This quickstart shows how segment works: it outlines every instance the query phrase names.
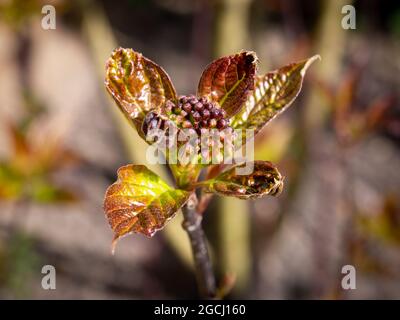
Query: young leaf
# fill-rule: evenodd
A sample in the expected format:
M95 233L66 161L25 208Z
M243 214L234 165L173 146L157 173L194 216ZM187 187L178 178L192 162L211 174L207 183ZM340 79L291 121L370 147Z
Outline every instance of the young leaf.
M173 85L167 73L158 65L145 57L140 53L136 52L131 49L118 48L114 50L106 65L106 74L105 83L106 87L126 117L134 122L137 128L140 126L146 112L150 110L159 108L168 100L176 101L177 94Z
M257 77L254 91L248 98L242 111L235 116L232 120L231 126L239 129L254 129L256 134L268 122L291 105L301 90L303 80L306 71L312 63L321 57L317 55L297 63L293 63L259 77Z
M128 165L121 167L118 171L118 180L107 189L104 202L104 209L110 225L115 234L113 244L113 248L117 240L121 237L132 232L141 233L150 237L157 231L164 227L165 225L186 202L191 192L172 188L168 185L157 175L142 165Z
M247 175L237 175L235 169L243 165L238 165L233 167L214 178L200 183L201 186L205 186L205 192L215 193L220 195L236 197L242 199L253 199L261 197L265 195L277 195L282 191L283 185L283 178L277 169L272 163L265 161L254 161L254 169L252 173Z
M198 96L202 96L206 97L210 100L218 102L227 113L228 118L239 112L251 91L254 89L254 81L258 60L255 52L245 51L232 55L223 57L216 60L207 66L201 77L198 87Z

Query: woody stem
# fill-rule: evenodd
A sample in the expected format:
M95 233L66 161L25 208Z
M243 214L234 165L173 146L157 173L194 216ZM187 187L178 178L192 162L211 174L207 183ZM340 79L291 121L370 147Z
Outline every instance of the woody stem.
M201 224L202 220L202 216L196 212L197 196L193 193L187 204L183 208L183 212L184 220L182 225L184 229L188 234L190 240L195 266L196 277L201 297L210 299L215 297L216 293L216 283L208 250L206 238Z

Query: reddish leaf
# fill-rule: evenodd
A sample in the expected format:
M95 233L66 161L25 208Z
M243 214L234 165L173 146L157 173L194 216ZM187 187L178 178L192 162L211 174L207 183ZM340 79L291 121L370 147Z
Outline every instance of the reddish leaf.
M114 184L110 186L106 192L104 203L104 210L111 226L115 234L113 244L113 249L117 240L121 237L132 232L141 233L150 237L157 231L163 228L166 224L186 202L191 192L178 189L174 189L169 186L157 175L142 165L128 165L118 169L118 180Z
M257 55L253 52L245 51L232 55L223 57L216 60L207 66L201 77L198 87L198 96L203 96L213 101L218 102L227 113L228 118L239 112L251 91L254 89L254 80L257 67Z
M254 129L256 133L267 123L277 115L285 110L295 99L298 95L301 89L304 76L307 69L315 60L319 59L319 56L314 56L306 60L297 63L293 63L271 72L257 78L254 91L248 98L242 111L233 118L231 124L233 128L250 129Z
M265 161L254 161L254 169L251 174L243 175L238 175L235 170L242 165L235 166L212 179L200 183L198 184L205 187L205 191L225 196L231 196L243 199L252 199L261 197L265 195L278 195L281 191L283 187L283 178L277 169L272 163Z
M150 110L160 108L168 100L176 101L176 91L167 73L159 66L139 53L129 49L117 48L112 54L107 62L105 84L108 90L126 117L134 122L137 128L140 126L146 112Z

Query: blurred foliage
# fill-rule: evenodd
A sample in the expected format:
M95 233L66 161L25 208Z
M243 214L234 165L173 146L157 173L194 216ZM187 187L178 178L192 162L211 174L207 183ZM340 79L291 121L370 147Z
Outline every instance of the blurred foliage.
M398 10L395 10L391 19L390 23L391 31L395 36L400 37L400 9L396 9Z
M63 150L60 144L41 144L39 148L37 146L33 147L27 141L24 134L12 125L10 125L9 130L12 137L14 148L14 153L9 159L0 161L0 198L8 200L31 200L37 202L45 202L74 201L76 198L72 191L58 186L51 181L50 175L72 161L77 159L73 154Z
M64 10L67 2L63 0L0 0L0 16L1 20L5 21L10 27L17 31L25 27L31 18L41 15L42 7L46 5L52 5L57 6L57 13L62 13Z
M357 221L362 230L364 234L380 240L397 246L400 253L400 210L399 199L394 195L387 195L383 200L382 208L379 212L359 215Z
M268 159L274 163L279 163L290 150L288 149L292 147L291 143L294 138L295 129L292 125L291 120L279 119L277 122L273 123L262 131L255 139L255 158L260 159Z
M44 132L46 143L39 134L35 134L30 130L38 117L44 113L44 107L35 104L28 100L26 102L26 115L16 124L11 121L3 120L4 124L7 129L9 136L12 150L7 159L0 159L0 199L11 200L30 200L43 203L73 201L77 199L75 194L69 189L59 186L54 182L51 175L64 168L79 163L80 157L64 147L62 142L54 131L51 136Z
M45 1L39 0L2 0L0 3L0 16L7 24L16 29L19 29L31 16L39 15L41 11L41 7L44 5Z
M335 88L320 80L317 83L327 98L333 113L332 118L334 130L340 144L344 146L353 144L361 140L364 136L381 127L384 125L389 109L394 104L394 95L388 95L375 98L375 100L364 106L359 106L356 97L357 92L362 70L358 67L348 68L340 84Z
M35 252L33 239L21 232L16 232L7 242L7 246L0 246L0 286L8 292L12 296L9 298L27 298L31 297L31 280L36 275L40 265L40 258Z

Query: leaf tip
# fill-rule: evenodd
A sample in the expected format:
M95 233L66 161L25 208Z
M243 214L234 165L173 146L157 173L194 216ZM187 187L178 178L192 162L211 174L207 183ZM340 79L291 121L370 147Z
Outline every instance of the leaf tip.
M119 239L119 236L117 235L115 235L112 241L111 246L111 255L114 255L115 253L116 245Z
M320 60L321 62L322 58L319 54L317 54L315 55L309 59L314 59L314 62L316 60Z
M302 77L306 76L305 75L305 73L308 69L314 62L318 60L321 61L322 59L320 55L318 54L317 54L313 56L304 61L304 63L303 67L300 72Z
M252 51L242 51L245 55L248 60L249 63L256 64L259 62L258 56L257 56L256 52Z
M274 196L278 196L282 193L284 185L284 177L279 174L279 178L278 179L274 178L274 181L275 185L271 190L269 193L269 195Z

